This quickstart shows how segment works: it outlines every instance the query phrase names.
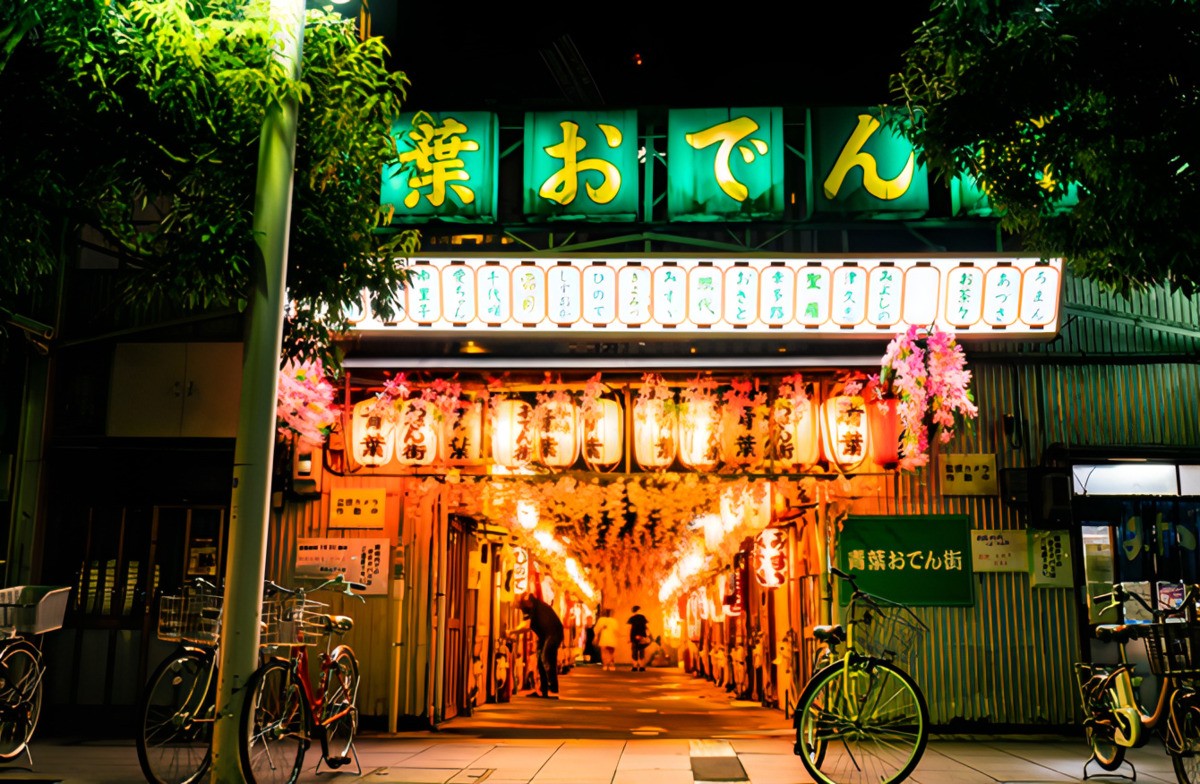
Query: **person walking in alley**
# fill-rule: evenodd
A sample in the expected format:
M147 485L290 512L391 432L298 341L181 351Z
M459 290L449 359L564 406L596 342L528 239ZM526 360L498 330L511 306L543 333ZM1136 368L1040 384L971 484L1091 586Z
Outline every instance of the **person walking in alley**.
M632 660L632 666L631 671L645 671L645 653L650 641L648 629L648 619L640 613L640 606L635 605L632 609L633 614L626 623L630 626L630 636Z
M618 641L618 623L612 616L612 610L606 608L601 611L600 616L594 625L596 644L600 649L602 666L604 670L615 671L615 651Z
M518 636L532 631L536 637L536 654L540 689L530 693L526 696L550 699L558 699L558 652L564 638L564 627L562 621L552 607L532 593L525 593L518 599L517 606L524 616L523 622L511 631L510 636Z

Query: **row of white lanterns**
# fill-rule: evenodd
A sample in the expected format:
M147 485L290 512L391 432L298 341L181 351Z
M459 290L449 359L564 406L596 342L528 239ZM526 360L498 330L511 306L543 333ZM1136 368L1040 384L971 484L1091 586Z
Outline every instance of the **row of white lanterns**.
M671 400L653 399L635 401L633 416L633 456L638 466L645 471L665 471L677 461L685 468L698 471L755 470L771 460L783 471L804 471L823 458L844 471L854 471L870 457L883 464L880 454L895 453L895 444L871 454L867 405L862 396L838 395L819 403L810 398L800 401L781 397L764 409L720 407L715 400L689 404L685 417ZM625 458L625 413L619 400L600 398L585 416L574 402L555 399L535 405L515 397L493 401L490 406L490 461L513 471L535 464L555 471L571 468L581 459L592 471L614 470ZM410 467L479 464L484 458L484 406L480 401L460 400L457 417L447 421L436 407L420 399L402 401L393 417L379 416L375 400L365 400L352 407L349 453L357 466L378 467L393 463Z

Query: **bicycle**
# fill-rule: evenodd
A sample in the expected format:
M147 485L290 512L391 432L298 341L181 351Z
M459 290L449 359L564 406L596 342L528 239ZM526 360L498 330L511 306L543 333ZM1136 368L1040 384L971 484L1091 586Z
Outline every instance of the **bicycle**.
M28 746L36 728L42 704L45 667L40 645L43 633L61 629L69 597L70 587L30 586L15 586L0 590L0 762L9 762L24 752L32 767L33 761Z
M179 643L177 648L155 668L142 692L137 709L142 728L136 739L138 757L143 773L150 784L189 784L201 780L211 764L211 746L215 714L218 663L218 644L223 597L216 586L202 578L195 578L176 596L160 596L157 635L162 641Z
M812 635L830 649L830 662L811 676L800 697L793 721L797 733L794 751L817 784L892 784L906 778L917 767L926 747L930 731L928 709L924 695L911 676L894 662L900 658L913 656L917 642L929 629L907 606L859 590L854 576L835 568L830 573L849 583L851 592L845 625L815 626Z
M1151 623L1098 624L1094 632L1097 639L1117 644L1118 663L1077 662L1075 666L1084 714L1085 736L1093 753L1084 766L1084 779L1089 778L1088 767L1093 761L1107 774L1119 770L1123 763L1133 769L1133 764L1125 759L1127 749L1144 746L1155 730L1165 723L1166 731L1159 734L1170 756L1179 784L1200 783L1200 696L1190 681L1200 676L1200 625L1197 621L1196 601L1200 588L1190 585L1180 606L1165 609L1154 607L1150 601L1116 583L1112 592L1094 597L1093 605L1104 604L1101 613L1134 600L1150 613ZM1141 681L1128 657L1127 644L1138 639L1145 641L1151 672L1160 678L1153 711L1147 714L1136 693Z
M354 744L358 716L356 701L360 675L357 657L348 645L340 644L330 649L334 635L343 635L354 627L352 617L319 613L326 605L308 598L309 593L334 589L365 602L355 591L366 590L363 584L348 582L341 574L312 588L287 589L270 582L271 589L280 595L265 618L264 644L287 653L270 657L252 676L247 685L248 692L240 719L240 755L243 776L248 784L290 784L298 779L313 734L321 742L321 758L332 770L357 760ZM319 655L320 678L315 686L310 680L308 650L322 635L327 639L326 648Z

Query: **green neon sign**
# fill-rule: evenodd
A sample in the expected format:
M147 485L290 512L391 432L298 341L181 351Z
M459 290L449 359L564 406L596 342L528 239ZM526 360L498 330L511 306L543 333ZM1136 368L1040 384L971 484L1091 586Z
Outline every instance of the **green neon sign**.
M614 111L532 112L525 115L524 150L525 177L523 205L528 219L553 220L632 221L637 219L639 182L637 113L633 110Z
M812 189L815 215L908 219L922 217L929 209L928 180L924 167L917 162L917 152L905 138L885 127L871 110L851 108L813 109L813 159L810 171L815 180Z
M782 108L671 109L668 116L667 167L668 219L683 221L700 221L770 219L782 217L785 207Z
M394 122L391 133L397 144L399 164L384 167L381 185L381 205L394 208L393 221L401 223L425 222L433 218L455 222L495 222L497 213L498 153L498 121L495 114L484 112L454 112L432 113L403 114Z

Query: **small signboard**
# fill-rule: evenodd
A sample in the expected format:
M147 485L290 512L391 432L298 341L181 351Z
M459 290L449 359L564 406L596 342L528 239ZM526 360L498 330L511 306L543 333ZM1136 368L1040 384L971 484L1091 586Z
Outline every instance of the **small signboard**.
M1069 531L1033 531L1030 540L1031 587L1073 587L1074 579L1070 552Z
M1026 530L984 530L976 529L971 531L971 545L973 568L975 572L1027 572L1029 568L1028 545L1028 535Z
M860 516L851 515L845 519L836 544L836 562L841 569L854 574L860 589L893 601L919 606L969 606L974 605L969 517L965 515ZM849 599L849 591L841 590L839 594L844 604Z
M342 488L331 490L330 503L329 526L332 529L381 529L385 528L386 490L382 488Z
M296 577L325 580L342 573L349 582L361 583L367 587L361 593L368 595L384 595L387 591L387 575L385 565L388 561L389 539L340 538L299 538L298 543L295 570Z
M943 454L941 461L943 495L966 496L994 496L998 494L997 474L994 454L951 454Z

